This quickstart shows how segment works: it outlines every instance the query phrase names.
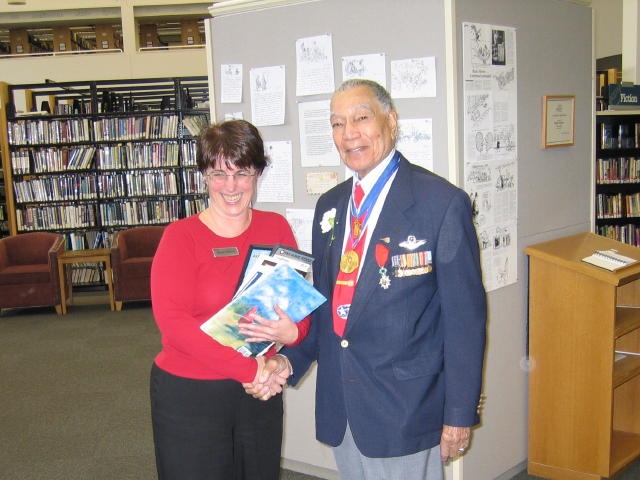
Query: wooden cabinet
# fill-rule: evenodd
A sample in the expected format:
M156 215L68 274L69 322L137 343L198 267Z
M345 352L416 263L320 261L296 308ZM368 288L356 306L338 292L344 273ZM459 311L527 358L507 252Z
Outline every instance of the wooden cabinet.
M556 480L597 480L611 477L640 456L640 355L617 355L616 351L640 353L640 262L611 272L581 261L596 250L616 249L620 254L640 260L640 249L593 233L583 233L527 247L525 251L529 257L529 352L530 356L529 399L529 444L528 469L530 474Z

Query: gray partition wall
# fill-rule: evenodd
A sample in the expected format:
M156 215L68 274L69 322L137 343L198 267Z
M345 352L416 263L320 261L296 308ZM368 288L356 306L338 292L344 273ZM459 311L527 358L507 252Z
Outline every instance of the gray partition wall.
M283 212L288 208L313 208L317 197L305 193L305 176L310 172L333 170L343 180L344 167L301 168L297 102L329 98L330 94L296 98L296 72L295 43L298 38L332 34L336 86L341 82L341 57L381 52L385 54L389 86L389 61L415 57L435 56L437 76L437 97L396 100L400 118L433 118L434 171L448 178L451 172L462 172L464 159L462 77L462 21L516 28L518 100L518 282L489 293L489 320L484 391L486 396L481 425L475 432L472 447L462 462L446 468L447 480L506 480L525 467L527 451L527 371L530 366L526 357L527 321L527 262L522 250L529 244L590 229L592 194L592 11L578 0L321 0L300 4L214 17L209 24L212 58L210 75L216 88L215 107L218 120L228 112L242 111L245 119L251 119L248 79L250 68L286 65L286 109L284 126L259 127L266 140L291 140L293 144L294 203L257 204L261 208ZM315 376L313 371L300 388L286 391L284 464L336 479L331 451L314 440L313 420ZM575 146L540 149L542 95L576 95ZM241 63L244 67L243 103L222 105L219 98L220 64ZM447 93L452 87L457 101L457 113L447 111ZM448 42L454 42L451 59L455 72L446 72ZM458 151L458 158L451 158L450 137ZM458 115L455 123L449 122L452 114ZM457 78L457 83L448 85L450 78Z
M490 292L488 299L490 314L484 390L487 395L482 427L476 431L473 448L464 465L464 479L494 479L502 472L524 469L527 455L527 418L528 368L535 368L535 360L530 363L526 359L528 262L522 250L531 244L590 230L592 205L592 126L594 118L594 105L592 87L592 13L590 8L575 2L556 0L456 0L456 38L461 39L463 21L515 27L517 37L518 115L518 283ZM542 99L543 95L576 95L575 146L541 149ZM457 56L462 59L462 44L457 44ZM458 92L462 91L462 82L459 78ZM509 473L499 479L511 479Z
M285 124L279 126L259 127L266 140L289 140L293 141L294 204L296 208L312 208L317 197L305 194L305 177L308 172L332 170L338 172L339 181L344 180L344 168L300 167L300 154L297 103L330 98L330 94L296 97L296 39L330 33L332 37L336 86L342 81L341 58L348 55L382 53L386 54L387 82L389 86L389 61L415 57L436 56L437 98L400 99L395 102L401 118L434 118L433 128L435 171L447 175L446 124L444 49L445 42L442 0L404 0L396 2L361 0L321 0L321 1L213 18L212 33L214 80L216 84L220 81L220 64L242 63L244 68L243 102L239 104L220 104L220 91L216 92L216 117L221 120L226 113L242 110L245 119L251 120L251 107L249 97L249 72L250 68L286 65L286 89ZM290 204L260 204L259 207L283 212Z

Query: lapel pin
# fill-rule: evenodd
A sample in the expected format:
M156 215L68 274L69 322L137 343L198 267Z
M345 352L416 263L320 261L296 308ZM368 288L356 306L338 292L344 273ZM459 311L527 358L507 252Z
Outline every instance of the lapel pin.
M414 235L409 235L407 239L398 244L400 245L398 246L405 248L409 250L414 250L420 246L425 244L427 241L426 239L422 239L418 240Z

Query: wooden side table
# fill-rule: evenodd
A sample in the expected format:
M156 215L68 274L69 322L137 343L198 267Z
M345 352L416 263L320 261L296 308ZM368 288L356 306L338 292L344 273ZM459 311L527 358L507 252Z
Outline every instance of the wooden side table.
M67 301L71 303L72 297L72 285L69 289L69 298L66 297L67 285L65 271L65 266L69 264L90 263L105 263L105 280L108 286L110 307L111 311L115 310L115 304L111 260L111 249L105 248L102 249L68 250L59 255L57 259L60 284L60 288L62 308L62 314L67 314Z

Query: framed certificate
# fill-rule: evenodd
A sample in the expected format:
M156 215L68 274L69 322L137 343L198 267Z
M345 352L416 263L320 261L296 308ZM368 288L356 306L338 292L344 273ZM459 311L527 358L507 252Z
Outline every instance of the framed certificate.
M542 148L574 145L575 117L575 95L545 95L543 99L542 128Z

